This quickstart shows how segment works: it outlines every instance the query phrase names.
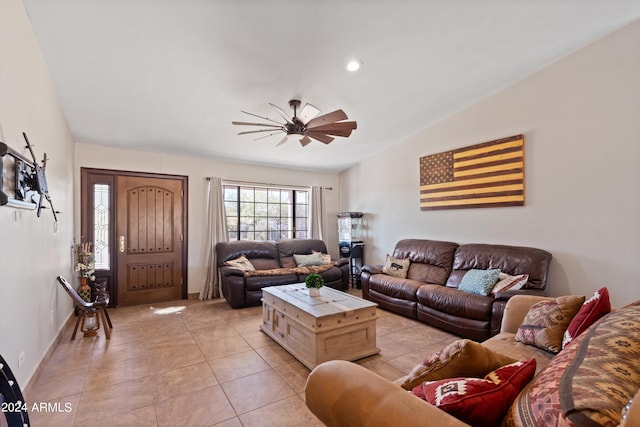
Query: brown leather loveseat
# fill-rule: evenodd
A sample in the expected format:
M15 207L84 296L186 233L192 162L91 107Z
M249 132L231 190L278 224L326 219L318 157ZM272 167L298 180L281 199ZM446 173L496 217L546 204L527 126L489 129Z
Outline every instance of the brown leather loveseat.
M261 304L262 287L291 284L303 282L310 272L317 272L324 278L326 286L341 290L347 290L349 281L349 264L348 259L342 258L336 261L331 260L331 265L305 268L298 268L293 255L309 255L313 252L327 253L326 245L322 240L312 239L288 239L277 241L241 241L221 242L216 245L217 266L220 274L222 293L231 307L236 308ZM248 272L226 265L225 262L236 259L243 255L250 261L255 271Z
M392 254L394 258L411 260L405 279L382 273L382 266L365 266L362 270L362 286L363 298L376 302L382 308L477 341L483 341L499 332L506 301L512 296L518 294L543 296L546 287L548 270L552 256L549 252L535 248L487 244L459 244L450 242L415 239L406 239L398 242ZM487 296L466 292L458 289L463 276L471 269L497 269L509 275L528 274L528 281L521 289L498 293Z

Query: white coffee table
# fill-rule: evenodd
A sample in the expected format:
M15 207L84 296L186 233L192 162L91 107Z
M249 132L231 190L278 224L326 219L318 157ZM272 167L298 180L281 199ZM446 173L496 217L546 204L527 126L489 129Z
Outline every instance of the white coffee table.
M352 361L381 352L376 346L376 304L346 293L325 286L320 289L320 297L310 297L304 283L262 288L263 322L260 329L310 369L325 361L338 359Z

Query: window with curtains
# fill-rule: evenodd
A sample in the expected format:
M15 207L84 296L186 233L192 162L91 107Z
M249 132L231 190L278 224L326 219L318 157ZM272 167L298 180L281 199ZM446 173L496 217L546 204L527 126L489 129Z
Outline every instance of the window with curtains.
M224 203L227 227L229 240L278 240L290 238L310 238L310 219L310 188L292 188L271 186L223 184Z

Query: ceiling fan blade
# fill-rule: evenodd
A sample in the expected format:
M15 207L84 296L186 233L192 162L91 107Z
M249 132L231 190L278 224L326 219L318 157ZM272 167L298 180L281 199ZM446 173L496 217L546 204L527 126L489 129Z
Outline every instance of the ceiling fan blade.
M281 128L282 126L283 125L270 124L258 123L246 122L232 121L232 124L235 125L257 126L273 127L277 128Z
M271 137L272 136L276 135L285 131L276 131L272 133L267 135L256 138L253 140L255 141Z
M286 112L281 108L274 104L270 103L268 104L278 110L279 114L284 118L287 123L291 123L291 121L288 117Z
M350 122L341 122L331 123L311 128L312 129L306 128L311 131L327 133L327 134L339 136L349 136L352 130L357 129L357 124L354 120Z
M339 122L337 121L345 120L348 118L346 114L343 110L336 110L336 111L319 116L309 121L306 125L307 129L311 128L324 125L330 123Z
M308 103L307 102L298 115L299 120L303 123L307 123L307 122L315 117L319 114L320 110L316 107Z
M288 138L288 135L283 136L285 137L275 146L279 146L287 142Z
M299 140L299 141L303 147L307 145L312 142L311 138L305 135L304 137Z
M306 132L308 133L309 132L329 135L343 137L348 137L352 134L352 129L346 129L324 130L318 130L314 128L313 130Z
M317 140L326 144L328 144L334 140L335 138L329 136L323 133L310 131L305 133L305 136L309 136L309 137Z
M276 134L284 130L277 131L276 129L261 129L263 130L247 131L239 132L238 135L242 135L249 134L267 132L272 132L276 131Z
M249 115L263 119L271 122L276 123L283 126L285 124L280 122L279 122L270 118L262 116L256 114L241 110L241 112Z

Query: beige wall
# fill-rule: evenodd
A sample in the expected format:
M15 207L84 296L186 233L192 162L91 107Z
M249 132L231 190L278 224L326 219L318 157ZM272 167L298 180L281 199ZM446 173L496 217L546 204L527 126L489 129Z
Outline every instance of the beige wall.
M369 243L366 247L367 262L382 262L397 240L409 237L468 242L499 243L540 247L554 254L548 290L551 295L572 293L587 294L604 285L610 288L614 304L621 305L640 298L640 109L640 43L640 22L636 22L518 83L432 126L341 174L342 202L346 210L360 210L368 213ZM419 157L521 133L525 134L525 168L526 206L505 208L419 211Z
M73 142L48 71L21 0L0 0L0 140L29 157L22 134L26 131L40 162L45 151L50 159L45 170L55 209L62 211L56 231L51 210L44 210L38 219L35 211L17 209L4 206L0 208L0 351L9 364L23 389L72 310L71 300L56 283L55 277L61 274L71 278L73 257ZM25 356L23 365L18 368L18 356L23 351ZM12 182L4 182L5 189L12 188ZM14 162L7 160L6 165Z
M325 191L325 205L327 220L327 234L326 243L333 256L338 256L337 244L338 174L300 171L234 163L209 159L125 150L81 143L77 143L75 151L75 171L77 188L80 188L79 177L81 167L86 167L185 175L189 177L188 224L188 293L198 293L206 276L204 263L206 239L205 235L206 225L205 215L206 203L206 176L218 176L224 179L265 183L330 187L334 189ZM76 199L76 212L79 216L79 200ZM80 236L79 223L76 223L76 235Z

